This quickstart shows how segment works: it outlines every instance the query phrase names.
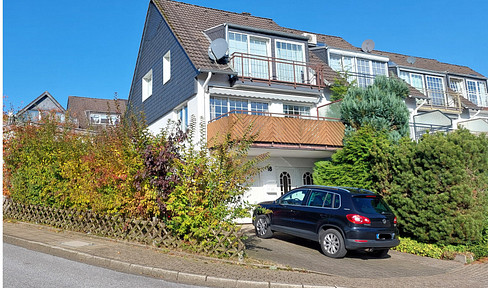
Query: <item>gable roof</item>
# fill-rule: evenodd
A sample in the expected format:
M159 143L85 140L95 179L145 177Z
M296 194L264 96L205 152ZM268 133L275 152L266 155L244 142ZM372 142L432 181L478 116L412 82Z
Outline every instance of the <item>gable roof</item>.
M238 13L198 6L180 2L165 0L151 0L155 5L168 23L196 68L205 71L225 70L230 72L231 70L227 64L221 64L215 63L208 58L208 49L210 42L204 31L224 24L244 26L270 31L291 34L303 37L302 33L308 33L308 32L282 27L271 19L261 17L253 16L248 13ZM317 35L318 41L323 42L332 47L337 47L345 49L354 49L354 47L343 39L336 36L331 36L313 33ZM318 58L312 58L316 62L324 63Z
M127 100L123 99L112 100L108 99L91 98L85 97L73 96L69 96L67 109L69 112L71 117L77 119L79 128L85 129L89 127L88 112L111 113L117 113L122 114L126 111L127 105Z
M58 112L61 113L65 113L66 111L51 94L47 91L45 91L39 96L27 105L24 108L17 112L16 117L19 117L27 111L29 110L52 111Z
M386 56L393 62L398 65L404 67L409 67L416 68L424 70L442 72L448 74L453 74L471 76L477 77L486 78L486 77L470 68L466 66L457 65L440 62L440 61L433 59L419 57L406 55L396 53L381 51L374 51L375 53ZM412 56L415 60L413 64L408 62L407 59Z

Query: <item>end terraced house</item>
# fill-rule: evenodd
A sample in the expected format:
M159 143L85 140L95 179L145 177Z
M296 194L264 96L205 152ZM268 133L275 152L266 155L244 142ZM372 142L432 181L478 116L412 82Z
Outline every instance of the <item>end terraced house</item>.
M184 129L193 114L198 121L205 121L208 139L230 128L238 135L251 121L260 133L249 154L253 155L270 152L269 168L256 179L247 197L251 203L274 199L292 188L311 183L314 162L329 157L342 146L344 127L337 112L337 103L330 103L330 87L339 71L347 71L351 80L364 87L372 83L375 76L382 75L404 79L409 84L410 96L406 101L411 113L411 135L415 139L427 130L449 131L461 125L475 132L488 132L488 109L487 78L467 67L447 64L434 60L374 50L369 41L359 49L339 37L281 27L271 19L253 16L249 13L235 13L166 0L150 1L129 97L131 108L144 112L151 131L157 133L171 120L180 121Z

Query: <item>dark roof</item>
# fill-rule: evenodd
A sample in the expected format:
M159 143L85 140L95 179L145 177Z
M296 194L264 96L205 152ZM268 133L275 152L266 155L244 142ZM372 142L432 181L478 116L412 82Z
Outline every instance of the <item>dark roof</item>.
M395 53L380 51L374 51L374 53L389 57L390 61L391 61L400 66L407 67L417 68L425 70L443 72L451 74L468 75L486 78L486 77L470 68L465 66L451 64L440 62L438 60L419 57L399 54ZM413 57L416 61L412 64L406 60L410 57Z
M265 30L292 34L302 36L302 34L307 32L282 27L271 19L261 17L253 16L248 13L239 13L231 12L188 4L180 2L164 0L153 0L153 2L167 21L193 63L197 69L212 71L215 70L230 70L228 66L214 63L208 58L208 48L210 41L202 31L221 25L225 23L256 28ZM355 49L353 46L340 37L324 35L313 33L317 35L318 41L326 43L328 46L346 49ZM314 57L313 61L323 63L320 59ZM332 81L333 79L326 78L327 80ZM326 71L326 75L331 73Z
M116 113L123 114L126 110L128 101L124 99L111 100L107 99L92 98L73 96L68 96L68 105L67 109L70 114L70 117L77 119L79 128L85 129L89 127L88 116L87 112L112 113Z
M51 94L47 91L45 91L39 96L27 105L24 108L17 112L17 117L21 116L24 113L29 110L34 110L53 111L63 113L66 111ZM54 107L48 103L45 103L46 100L50 100L51 104L55 104L54 105L55 108L51 108ZM43 104L47 104L47 108L43 107L42 108Z
M329 47L358 52L362 52L360 48L354 46L340 37L293 29L280 26L270 18L266 18L253 16L248 13L237 13L168 0L152 0L168 23L196 68L205 71L226 70L230 72L231 70L228 65L215 63L208 58L208 47L211 43L203 31L210 29L226 23L266 30L292 34L301 36L305 33L316 34L318 42L323 42ZM393 62L401 66L453 74L481 77L486 78L486 77L468 67L440 62L434 59L415 57L416 61L412 65L406 61L411 56L377 50L373 50L371 54L388 57ZM326 67L325 76L327 81L332 82L336 75L327 65L323 65ZM313 53L309 53L310 61L315 62L324 63L318 57L314 57ZM423 95L416 95L420 97Z

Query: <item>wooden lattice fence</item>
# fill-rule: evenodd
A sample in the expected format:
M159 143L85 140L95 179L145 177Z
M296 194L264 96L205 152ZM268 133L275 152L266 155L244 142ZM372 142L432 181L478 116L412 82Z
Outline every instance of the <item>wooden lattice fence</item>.
M143 243L160 247L171 248L190 249L197 252L220 257L231 258L240 258L243 254L245 246L242 240L243 234L238 227L232 228L228 231L221 228L216 231L212 230L207 238L202 241L193 240L185 241L173 235L167 228L166 224L162 221L158 219L149 220L129 219L119 215L104 215L88 211L83 211L72 209L65 209L17 203L10 199L5 199L3 203L3 211L4 217L24 221L47 225L62 229L121 239ZM194 239L191 234L189 239Z

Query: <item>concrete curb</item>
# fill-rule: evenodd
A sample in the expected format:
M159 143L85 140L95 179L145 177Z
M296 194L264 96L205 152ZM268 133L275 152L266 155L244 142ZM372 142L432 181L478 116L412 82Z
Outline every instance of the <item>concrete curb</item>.
M201 285L213 287L232 288L281 288L285 287L294 288L339 288L336 286L322 286L298 284L278 283L225 278L216 277L205 275L201 275L163 269L154 267L150 267L132 263L101 257L56 246L34 241L28 240L13 236L4 234L3 237L4 242L14 245L63 258L113 270L121 272L147 276L162 279L167 281L193 285Z

